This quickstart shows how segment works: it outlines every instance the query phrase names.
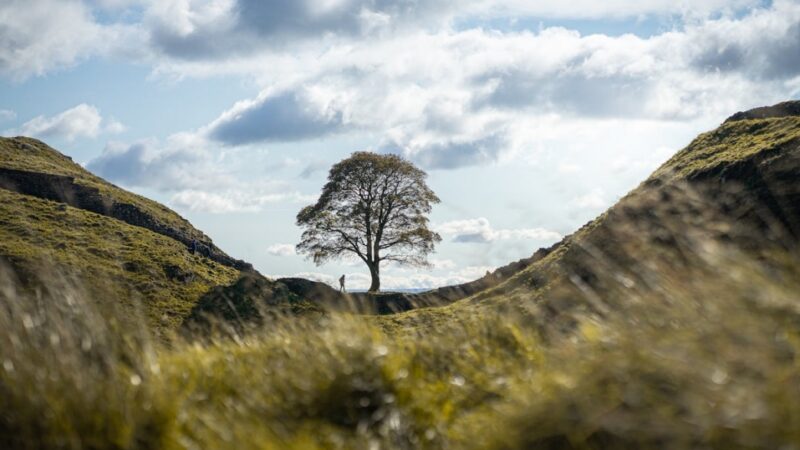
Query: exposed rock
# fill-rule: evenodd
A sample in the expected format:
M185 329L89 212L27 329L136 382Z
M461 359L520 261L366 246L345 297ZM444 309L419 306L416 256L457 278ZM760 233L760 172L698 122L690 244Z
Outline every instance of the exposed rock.
M114 218L132 225L148 229L176 240L187 246L191 245L193 238L183 231L172 228L156 220L135 205L118 202L111 198L103 196L98 189L77 183L73 177L4 168L0 168L0 188L23 194L58 202L77 208ZM206 251L202 254L221 264L241 270L252 269L251 265L243 261L232 258L220 250L211 241L199 243Z
M268 318L272 316L314 310L311 306L289 290L286 285L269 279L254 271L243 271L235 282L228 286L219 286L212 289L200 299L184 322L184 329L191 330L203 330L218 325L225 327L232 327L235 331L240 332L252 325L260 325Z

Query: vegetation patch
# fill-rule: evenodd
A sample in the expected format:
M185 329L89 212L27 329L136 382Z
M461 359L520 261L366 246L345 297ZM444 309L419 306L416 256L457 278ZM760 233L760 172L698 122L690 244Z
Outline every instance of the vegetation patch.
M132 313L138 311L147 318L146 322L160 334L177 329L199 298L214 286L229 284L236 279L238 271L219 264L198 254L191 254L183 244L162 235L97 214L70 207L62 208L58 203L0 190L0 255L11 263L32 289L40 288L36 275L43 270L51 270L78 278L83 288L99 301L110 301L122 303Z

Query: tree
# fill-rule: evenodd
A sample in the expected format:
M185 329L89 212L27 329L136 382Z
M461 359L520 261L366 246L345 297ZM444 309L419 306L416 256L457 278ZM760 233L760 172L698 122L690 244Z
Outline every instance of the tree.
M349 254L357 256L368 266L371 277L370 293L380 291L380 264L389 261L405 265L428 266L427 257L442 237L428 228L428 218L432 205L440 201L425 181L427 174L399 156L378 154L367 152L357 152L333 166L330 170L327 181L317 202L302 209L297 216L297 224L305 229L297 248L298 253L305 254L318 265Z

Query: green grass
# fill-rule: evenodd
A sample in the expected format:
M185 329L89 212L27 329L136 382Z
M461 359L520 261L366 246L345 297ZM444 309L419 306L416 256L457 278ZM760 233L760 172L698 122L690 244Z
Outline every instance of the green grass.
M688 146L679 152L655 172L651 178L664 177L671 179L686 179L699 172L740 161L758 155L762 155L791 144L796 145L800 140L800 117L790 116L786 117L755 120L745 120L725 123L715 130L700 135Z
M282 449L341 448L569 449L578 448L789 448L800 444L800 311L798 300L800 269L796 254L785 254L779 270L718 248L707 255L719 264L689 283L681 271L654 272L647 290L621 288L609 301L626 307L600 317L588 311L574 315L577 325L568 332L548 334L530 317L536 305L519 305L517 311L463 310L432 327L386 327L383 319L339 314L313 320L286 318L247 336L160 345L134 324L113 319L118 312L98 309L65 283L37 302L5 288L2 299L8 307L0 311L0 444L5 448L278 448Z
M28 278L47 267L60 273L68 273L81 280L82 289L88 290L90 297L101 299L108 298L125 305L129 312L140 310L149 325L161 335L177 328L201 296L214 286L231 284L238 275L237 271L197 255L190 254L184 245L168 237L97 214L28 196L0 190L0 253Z
M94 175L77 164L67 157L38 140L26 137L8 138L0 137L0 167L5 168L74 177L76 183L98 189L102 195L121 203L130 204L135 206L158 222L200 241L206 242L210 239L200 231L196 229L186 220L173 211L156 202L122 189Z

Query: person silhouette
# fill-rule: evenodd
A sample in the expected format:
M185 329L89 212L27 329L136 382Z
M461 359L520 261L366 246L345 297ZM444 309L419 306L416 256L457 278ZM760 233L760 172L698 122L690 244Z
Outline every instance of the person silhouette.
M343 274L339 279L340 288L340 292L346 292L345 287L345 275Z

